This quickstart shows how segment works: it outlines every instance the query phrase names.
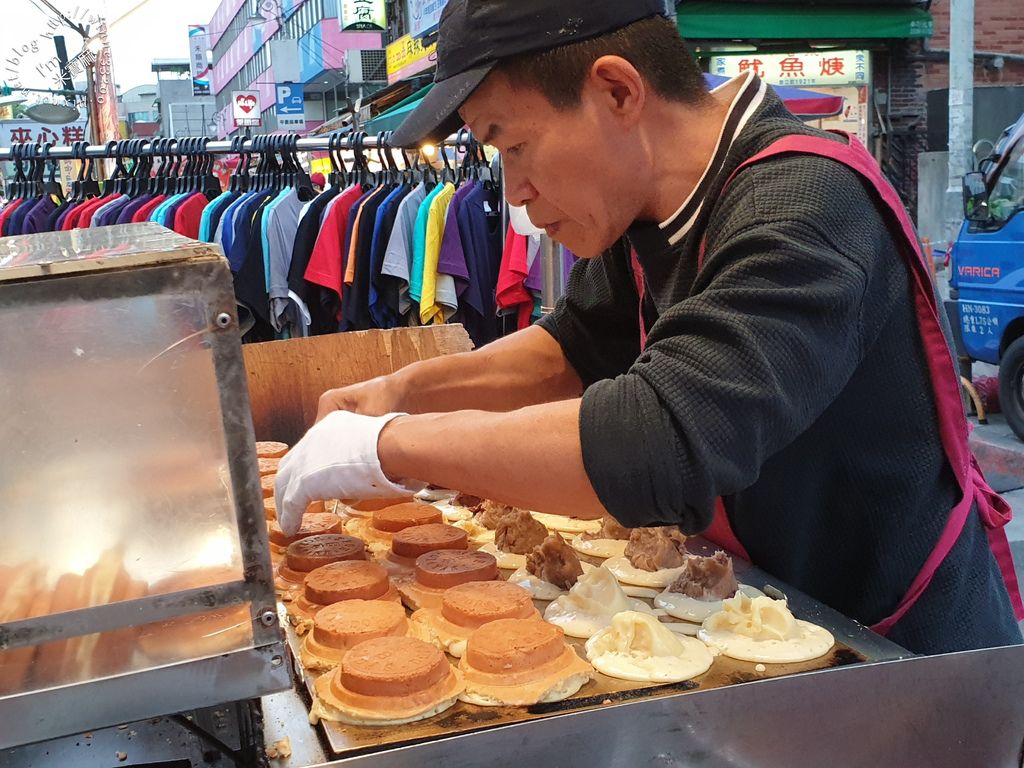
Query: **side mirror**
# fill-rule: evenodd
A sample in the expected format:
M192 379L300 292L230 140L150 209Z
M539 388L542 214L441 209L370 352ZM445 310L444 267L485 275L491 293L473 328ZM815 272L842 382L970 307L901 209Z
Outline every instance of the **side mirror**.
M964 213L966 220L974 222L982 222L989 221L991 217L989 206L989 194L987 190L983 173L975 171L967 173L963 176L962 187Z

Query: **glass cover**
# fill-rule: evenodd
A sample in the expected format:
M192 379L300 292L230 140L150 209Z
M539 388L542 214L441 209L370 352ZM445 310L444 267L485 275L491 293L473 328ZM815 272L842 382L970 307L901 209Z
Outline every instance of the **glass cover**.
M92 298L75 289L52 300L29 305L2 300L23 286L0 284L0 395L4 413L0 423L0 490L3 500L4 547L0 548L0 623L242 579L241 555L214 362L207 338L209 310L199 292L164 286L145 296ZM161 633L151 628L147 632L118 630L0 654L0 694L79 680L94 674L113 674L193 658L201 643L158 643L156 652L143 641ZM224 632L214 652L219 653L252 645L251 632ZM185 623L174 631L186 636L196 625ZM231 617L246 615L248 606L235 606ZM70 275L59 281L71 285L82 281Z

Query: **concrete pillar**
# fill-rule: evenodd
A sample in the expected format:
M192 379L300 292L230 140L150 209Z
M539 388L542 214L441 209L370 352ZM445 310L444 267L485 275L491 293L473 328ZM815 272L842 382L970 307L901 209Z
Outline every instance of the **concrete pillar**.
M955 237L963 218L961 188L962 176L973 169L973 151L974 23L975 13L974 0L950 0L950 11L949 101L948 134L949 164L946 197L946 222L950 237Z

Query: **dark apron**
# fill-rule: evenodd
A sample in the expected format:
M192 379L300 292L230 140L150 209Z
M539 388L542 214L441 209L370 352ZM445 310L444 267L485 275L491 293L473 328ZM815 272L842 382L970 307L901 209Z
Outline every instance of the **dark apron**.
M1012 518L1011 508L986 482L968 444L969 429L962 402L956 366L942 329L930 271L922 254L911 222L895 191L884 178L876 162L856 138L836 131L848 140L846 144L815 136L791 135L783 137L736 168L723 187L722 195L738 173L754 163L782 154L808 154L832 159L850 168L868 182L885 205L887 224L903 256L910 276L918 327L923 344L936 404L941 442L962 496L950 513L937 543L892 614L870 628L884 636L901 619L927 589L939 567L949 554L960 535L975 502L1018 620L1024 619L1024 608L1004 527ZM712 523L703 535L715 544L749 561L750 557L732 529L721 499L717 499ZM643 272L634 251L631 256L633 274L640 299L641 350L646 344L647 330L642 308L645 292ZM701 240L698 267L703 263L705 242Z

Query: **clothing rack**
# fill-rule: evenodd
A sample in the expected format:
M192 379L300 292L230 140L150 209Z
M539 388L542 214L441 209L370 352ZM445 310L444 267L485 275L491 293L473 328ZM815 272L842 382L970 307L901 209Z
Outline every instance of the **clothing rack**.
M87 157L115 159L119 151L124 153L124 144L128 141L137 141L139 145L132 155L161 154L156 144L158 138L148 139L112 141L106 144L92 144L84 147L43 145L28 143L14 146L19 147L39 147L43 149L42 159L83 159ZM340 137L328 135L309 137L297 137L288 149L298 151L328 151L332 149L352 150L385 148L400 149L389 144L387 134L370 135L357 132ZM279 134L266 137L254 137L241 140L210 140L199 138L181 138L168 140L176 152L183 154L222 154L255 153L274 149L271 147L257 148L256 140L262 138L279 138L283 140L294 138L295 134ZM474 141L471 132L463 131L446 138L439 146L452 147L470 146ZM19 149L3 146L0 150L0 160L14 160Z

